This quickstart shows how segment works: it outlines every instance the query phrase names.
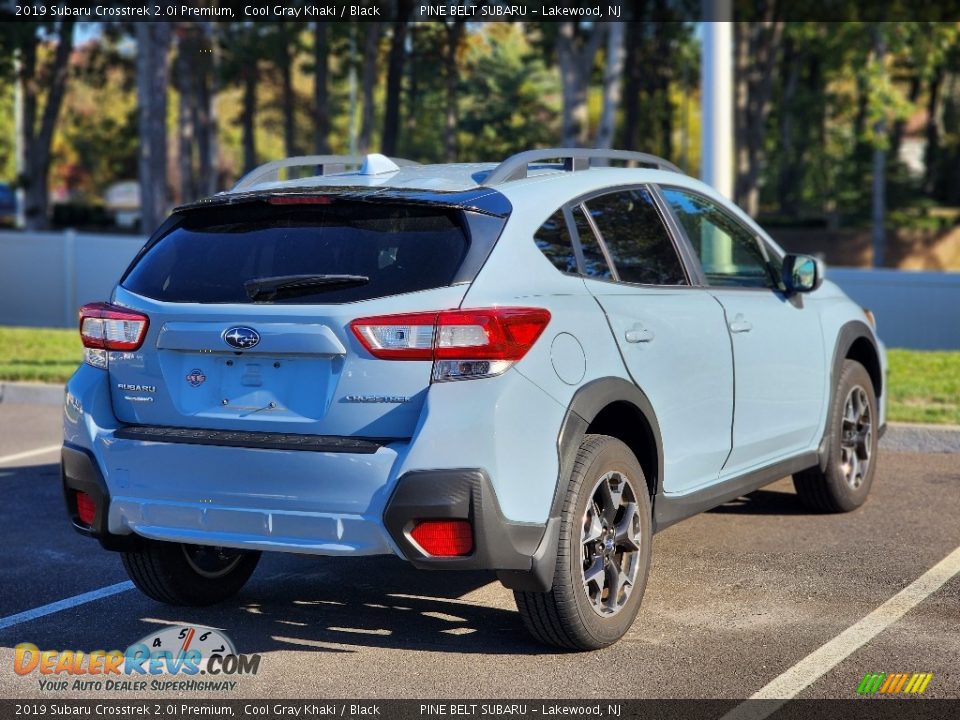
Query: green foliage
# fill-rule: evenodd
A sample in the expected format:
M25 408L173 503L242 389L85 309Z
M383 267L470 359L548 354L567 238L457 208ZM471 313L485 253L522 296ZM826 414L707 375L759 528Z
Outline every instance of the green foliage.
M444 157L443 138L446 115L446 79L443 69L447 35L443 25L439 23L425 23L413 26L412 36L417 51L408 58L408 70L405 82L405 98L401 108L402 117L398 152L400 156L423 162L442 162Z
M960 424L960 352L925 352L894 349L888 352L890 371L889 419L893 421Z
M843 225L865 225L869 222L873 149L893 150L892 140L898 127L903 134L908 121L913 122L926 107L931 81L938 71L956 74L960 69L957 23L917 22L850 22L840 23L790 22L785 25L784 42L794 53L781 64L765 146L767 163L762 173L762 203L765 211L785 216L836 215ZM926 178L910 175L895 152L887 152L887 200L892 209L916 206L931 195ZM948 132L932 155L932 182L941 200L948 200L950 182L941 182L958 165L951 161L951 127L958 127L950 118L950 98L945 99L942 116L931 119ZM792 97L787 94L790 73L796 74ZM892 215L894 223L917 213ZM783 137L783 120L791 127L788 137Z
M129 52L122 52L115 41L105 39L99 43L92 43L78 49L57 135L52 149L56 160L51 178L51 186L69 189L77 196L92 200L100 198L107 187L117 181L137 178L139 140L135 85L134 59Z
M12 183L15 178L15 143L14 100L14 84L9 82L0 82L0 182Z
M0 327L0 380L13 381L32 381L56 383L64 383L82 361L82 345L76 330Z
M521 150L554 144L559 133L558 123L560 92L558 79L548 71L542 60L534 54L518 26L511 24L491 25L488 32L474 37L464 58L465 71L461 83L461 116L459 125L460 157L466 160L498 160Z

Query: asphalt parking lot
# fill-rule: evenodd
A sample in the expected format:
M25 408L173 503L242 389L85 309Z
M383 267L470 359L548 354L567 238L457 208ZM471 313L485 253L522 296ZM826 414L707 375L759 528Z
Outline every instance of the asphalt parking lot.
M640 616L626 639L609 649L585 654L554 652L528 640L510 594L485 574L418 573L394 558L349 560L266 554L250 583L233 603L202 610L165 607L122 586L112 594L31 619L21 613L127 581L119 558L71 530L63 509L58 475L59 408L0 404L0 487L4 492L0 533L0 698L76 697L76 693L41 692L36 673L22 677L12 671L14 646L27 641L43 649L122 649L163 625L194 623L224 629L242 652L263 655L258 675L241 679L236 697L302 698L307 697L746 698L873 612L960 547L960 454L883 451L870 502L852 515L810 515L800 508L788 479L669 529L654 538L654 563ZM798 693L801 698L853 698L865 672L933 672L925 697L960 698L960 575L955 574Z

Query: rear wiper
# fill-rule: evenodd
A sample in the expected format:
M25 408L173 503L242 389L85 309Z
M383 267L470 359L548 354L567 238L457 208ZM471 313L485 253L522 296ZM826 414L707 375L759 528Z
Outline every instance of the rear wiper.
M244 283L245 290L250 300L273 300L284 297L291 297L314 294L333 290L360 286L369 283L370 277L362 275L336 274L304 274L264 277L251 279Z

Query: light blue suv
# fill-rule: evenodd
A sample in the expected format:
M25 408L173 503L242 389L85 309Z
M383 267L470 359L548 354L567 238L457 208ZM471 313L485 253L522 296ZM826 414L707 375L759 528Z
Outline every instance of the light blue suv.
M784 253L748 216L708 187L655 156L619 151L553 149L524 152L496 164L419 165L382 156L294 158L265 165L249 174L234 189L174 212L139 253L107 302L84 306L79 320L86 361L67 384L62 472L67 506L76 528L121 554L132 581L150 597L171 604L203 605L234 596L249 578L262 550L349 556L395 554L419 568L490 569L514 594L527 628L543 642L583 650L610 645L627 632L639 609L648 573L653 533L792 473L800 501L820 511L850 511L864 503L876 470L878 439L885 426L885 355L871 316L825 279L817 259ZM277 179L307 169L308 177Z

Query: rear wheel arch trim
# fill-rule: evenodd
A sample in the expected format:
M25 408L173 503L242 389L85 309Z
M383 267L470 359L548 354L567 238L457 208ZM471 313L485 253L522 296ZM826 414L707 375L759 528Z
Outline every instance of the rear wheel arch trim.
M557 443L559 463L558 479L549 517L559 517L559 512L565 493L565 481L571 470L578 448L592 422L607 408L617 403L624 403L631 406L642 415L648 426L656 455L656 465L652 480L654 484L652 498L658 494L662 486L664 461L660 427L652 404L644 392L632 382L616 377L607 377L591 381L580 387L571 400L561 426Z
M508 589L541 592L548 591L552 587L559 541L559 529L562 506L567 492L567 484L581 443L591 423L606 408L617 403L625 403L632 406L644 417L652 436L656 455L655 492L651 493L650 501L652 506L660 494L663 471L663 451L659 424L651 402L639 387L621 377L606 377L588 382L579 388L569 403L558 434L557 445L559 470L544 535L532 558L530 571L520 573L498 572L498 578ZM643 463L637 458L642 468Z

